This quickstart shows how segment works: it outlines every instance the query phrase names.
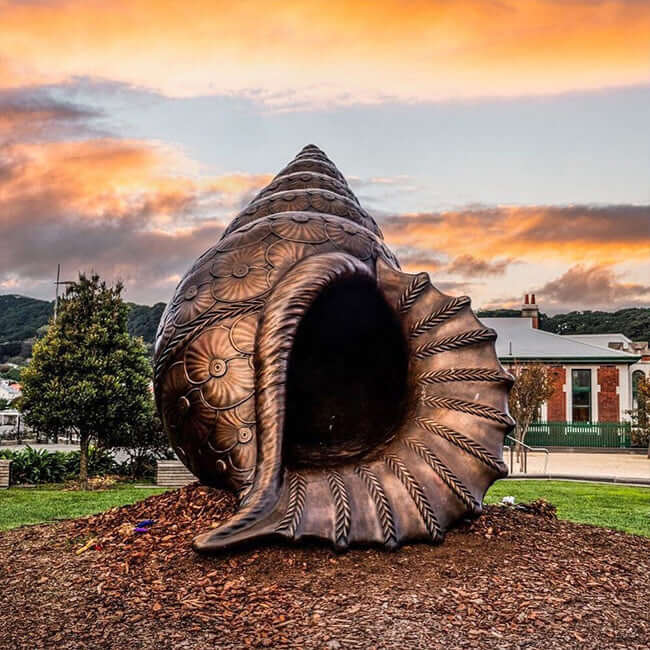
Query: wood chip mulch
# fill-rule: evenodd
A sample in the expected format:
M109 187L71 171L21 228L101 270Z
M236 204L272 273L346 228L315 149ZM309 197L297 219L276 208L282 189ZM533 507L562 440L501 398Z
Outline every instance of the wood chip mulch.
M521 508L491 506L479 519L459 525L440 546L413 545L392 553L371 549L354 550L342 555L320 546L254 548L210 558L197 556L188 546L193 536L226 518L235 508L231 497L223 492L194 485L88 518L22 528L0 534L0 648L173 648L186 649L260 647L283 648L501 648L650 648L650 539L590 526L557 521L553 507L541 501ZM156 520L148 532L133 533L134 525L145 519Z

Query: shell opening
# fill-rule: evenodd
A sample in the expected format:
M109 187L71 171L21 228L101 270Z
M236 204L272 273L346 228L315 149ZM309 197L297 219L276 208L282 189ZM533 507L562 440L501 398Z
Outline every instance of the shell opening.
M287 374L286 415L283 450L284 463L289 468L340 464L347 461L365 458L377 453L393 436L404 420L407 405L408 347L398 318L371 277L353 276L339 279L324 288L307 310L299 324L290 354Z

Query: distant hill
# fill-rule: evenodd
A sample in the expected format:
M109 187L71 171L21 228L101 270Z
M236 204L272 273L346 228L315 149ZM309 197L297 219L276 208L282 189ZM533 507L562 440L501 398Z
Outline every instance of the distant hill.
M53 312L53 302L45 301L18 295L0 295L0 342L19 341L34 337L38 328L47 323Z
M130 335L142 337L146 343L153 344L160 319L165 308L165 303L160 302L152 306L140 305L133 303L128 303L130 307L127 325Z
M31 340L36 337L38 329L47 324L53 313L53 302L36 299L18 295L0 295L0 363L12 358L29 356L31 352ZM165 303L157 303L152 306L140 305L129 303L130 309L128 320L128 328L130 333L135 336L141 336L147 344L153 344L159 320L165 307Z
M628 308L613 312L597 311L575 311L565 314L558 314L552 317L540 312L540 329L557 334L587 334L610 333L622 333L633 341L650 341L650 308ZM521 311L515 310L502 309L477 312L479 317L515 317L520 316Z

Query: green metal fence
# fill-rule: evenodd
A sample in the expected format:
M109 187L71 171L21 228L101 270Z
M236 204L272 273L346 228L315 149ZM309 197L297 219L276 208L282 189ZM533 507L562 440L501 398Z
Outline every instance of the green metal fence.
M631 444L631 426L629 422L580 423L560 422L535 422L530 426L525 439L526 444L530 446L557 447L589 447L612 448L629 448Z

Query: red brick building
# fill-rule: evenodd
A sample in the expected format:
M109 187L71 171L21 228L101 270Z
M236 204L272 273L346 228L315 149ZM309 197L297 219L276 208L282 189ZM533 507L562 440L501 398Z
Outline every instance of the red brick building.
M542 407L541 420L560 422L620 422L629 420L629 412L634 406L634 383L640 372L650 378L650 354L647 343L634 343L621 334L576 335L558 335L538 330L538 307L533 300L527 299L522 308L522 318L484 318L481 322L497 331L497 353L505 368L517 363L539 362L549 366L555 388L552 398Z

